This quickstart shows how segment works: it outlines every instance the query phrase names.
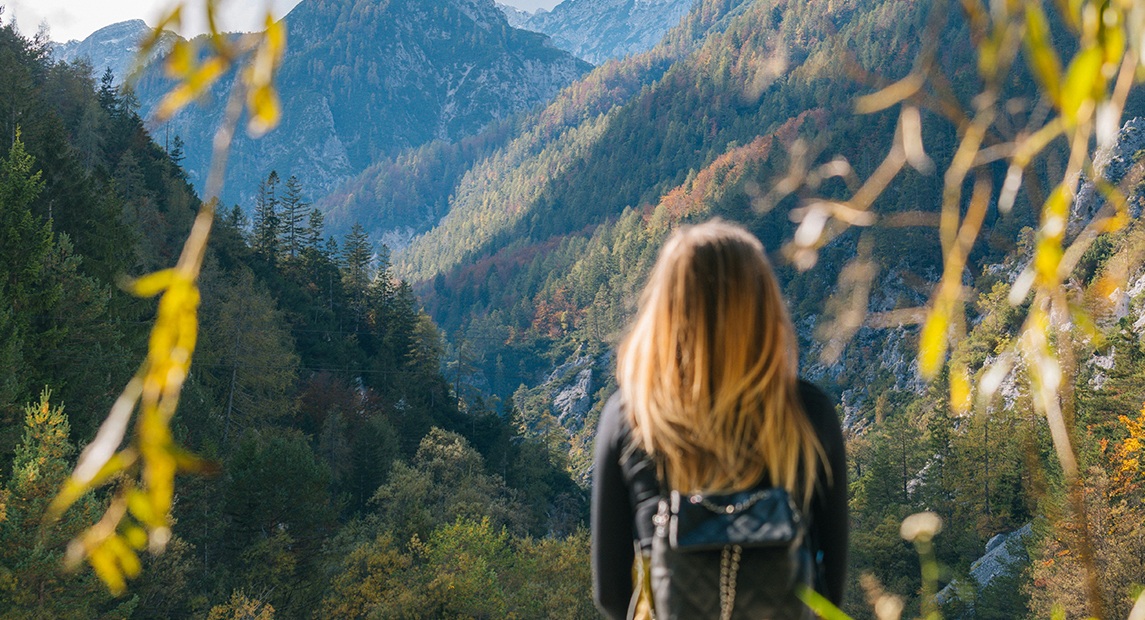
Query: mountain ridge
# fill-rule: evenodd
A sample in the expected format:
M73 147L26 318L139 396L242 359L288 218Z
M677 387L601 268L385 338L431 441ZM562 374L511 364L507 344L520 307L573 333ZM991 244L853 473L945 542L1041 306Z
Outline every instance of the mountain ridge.
M482 127L540 104L589 68L588 64L547 44L545 36L511 28L491 0L453 0L440 4L426 4L418 0L405 0L377 5L351 0L304 0L284 17L289 42L277 83L283 95L283 121L277 130L258 142L241 133L234 139L223 200L248 206L258 181L272 170L298 177L309 194L318 197L381 157L437 139L456 140L479 131ZM190 105L170 120L168 132L182 137L188 177L197 187L204 183L218 110ZM142 115L150 114L170 84L154 62L135 86ZM222 78L205 97L209 101L221 101L228 78ZM137 21L108 27L126 29ZM100 58L92 58L92 65L106 64ZM105 47L113 37L102 37Z

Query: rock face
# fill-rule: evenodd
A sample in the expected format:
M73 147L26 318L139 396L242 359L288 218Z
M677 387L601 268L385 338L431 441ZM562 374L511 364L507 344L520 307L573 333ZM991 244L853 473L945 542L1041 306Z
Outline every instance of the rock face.
M975 583L975 587L980 591L988 586L995 578L1019 569L1029 559L1024 545L1025 540L1032 535L1032 524L1028 523L1021 528L1012 532L996 535L989 540L986 546L984 555L970 565L970 577ZM958 597L958 591L961 586L955 579L935 595L938 604L945 604Z
M297 175L310 198L318 197L380 157L437 139L453 140L475 133L487 124L542 103L591 68L588 64L550 45L546 36L512 28L491 0L393 0L389 2L356 2L352 0L304 0L284 18L288 33L288 47L277 82L284 110L280 127L257 141L240 132L233 141L223 201L248 207L259 181L274 169L282 176ZM210 156L210 144L230 77L225 77L207 98L213 106L190 106L171 121L170 132L185 141L185 168L197 188L205 182ZM170 84L155 70L148 71L137 87L142 115L152 111Z
M579 371L572 382L561 387L554 393L553 402L553 412L558 421L563 426L573 432L579 431L583 426L585 417L593 406L592 396L593 388L593 371L590 366Z
M1129 200L1127 206L1131 219L1141 216L1143 192L1134 191L1134 186L1144 180L1138 176L1133 178L1128 176L1134 166L1145 154L1145 118L1133 118L1126 121L1118 133L1115 141L1107 148L1098 150L1094 156L1094 170L1109 184L1120 188ZM1070 220L1067 229L1067 234L1071 236L1077 234L1098 212L1106 203L1105 195L1089 180L1084 179L1080 185L1076 199L1071 206Z
M497 2L496 6L505 16L509 24L515 28L526 28L525 24L534 14L516 7Z
M678 23L691 7L693 0L564 0L551 11L540 11L522 20L520 27L549 35L554 45L594 64L599 64L611 58L619 58L651 49L667 31ZM504 11L520 11L511 7L503 7Z
M91 64L96 78L100 77L107 67L111 69L117 85L122 83L133 68L140 41L151 31L143 20L131 20L110 25L96 31L82 41L72 40L65 43L52 43L51 52L54 59L64 62L72 62L85 60ZM176 36L170 33L159 49L165 51Z

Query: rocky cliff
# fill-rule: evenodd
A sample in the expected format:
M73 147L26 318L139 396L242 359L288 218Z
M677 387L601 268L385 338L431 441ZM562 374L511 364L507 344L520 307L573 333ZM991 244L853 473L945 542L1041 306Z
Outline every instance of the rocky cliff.
M554 45L594 64L599 64L611 58L619 58L651 49L690 9L693 0L565 0L549 11L539 11L535 14L522 16L520 11L511 7L502 7L506 14L513 13L509 21L518 20L520 27L549 35Z
M150 32L150 28L144 21L136 19L109 25L94 32L82 41L72 40L65 43L52 43L51 52L54 59L64 62L86 61L91 65L96 77L101 76L105 69L110 68L115 78L115 84L122 84L130 72L134 69L140 41ZM165 51L177 35L169 34L159 50Z

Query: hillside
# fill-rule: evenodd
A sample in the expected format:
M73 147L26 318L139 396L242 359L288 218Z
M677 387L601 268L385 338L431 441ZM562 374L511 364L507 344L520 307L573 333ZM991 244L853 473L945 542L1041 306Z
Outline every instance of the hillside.
M700 200L714 213L755 223L768 247L776 250L790 235L790 225L781 209L762 216L752 212L749 185L764 185L786 173L788 148L800 136L822 152L847 156L860 172L871 169L893 126L889 114L858 118L849 113L852 98L860 89L832 59L852 48L864 50L862 57L878 61L867 70L891 76L905 73L925 15L913 2L825 11L815 4L793 3L770 6L765 3L699 5L661 46L644 55L601 67L561 96L522 134L460 176L441 222L394 256L397 267L424 293L431 313L450 331L475 325L493 333L516 334L507 350L480 349L473 354L491 364L500 354L507 369L493 390L502 394L536 382L543 372L517 356L548 349L538 341L605 344L600 339L571 336L585 312L598 312L597 295L609 305L631 303L625 296L603 288L600 271L590 280L569 281L576 262L629 211L646 212L675 192L688 192L696 177L722 157L730 157L760 139L770 146L752 151L737 182L720 180L711 191L720 204ZM855 238L844 238L827 251L823 269L801 275L784 269L800 320L820 312L825 285L853 254ZM937 270L937 252L900 252L902 247L926 248L921 231L888 237L886 282L927 275ZM937 180L916 175L903 181L913 192L937 191ZM550 330L541 310L558 306L571 318ZM605 109L580 92L617 93ZM597 333L612 334L621 327L623 312L611 312L611 322ZM640 273L623 264L615 266L631 282L639 282ZM711 33L694 46L684 44L691 32ZM631 76L628 90L609 85L623 76ZM638 256L653 251L657 237L635 252ZM545 135L549 118L565 121ZM659 58L680 58L665 70ZM887 210L914 208L912 204L889 204ZM963 35L952 25L947 36L954 40ZM490 336L473 336L469 342L489 341ZM887 290L885 297L892 301L901 293ZM709 28L695 26L706 17Z

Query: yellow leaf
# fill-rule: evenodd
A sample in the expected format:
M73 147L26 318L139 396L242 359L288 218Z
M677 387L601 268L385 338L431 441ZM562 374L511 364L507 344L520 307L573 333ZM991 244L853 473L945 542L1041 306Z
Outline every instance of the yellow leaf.
M126 577L131 578L137 576L141 570L141 563L135 552L131 549L123 538L119 536L112 536L105 543L116 559Z
M1078 53L1070 64L1061 92L1060 101L1061 110L1068 126L1076 125L1079 120L1079 114L1086 102L1092 103L1104 91L1105 83L1101 70L1103 63L1103 51L1097 47L1091 46Z
M89 550L88 561L97 575L105 584L113 595L118 596L126 590L126 582L123 574L120 570L113 552L103 544L93 549Z
M122 472L132 465L138 455L133 449L125 449L112 456L97 472L92 478L85 483L78 481L73 477L68 478L58 494L53 500L45 512L45 521L49 522L57 519L81 497L89 491L101 485L112 477Z
M1056 238L1042 237L1037 241L1034 263L1039 283L1043 286L1054 286L1057 281L1057 272L1063 253L1060 243Z
M174 44L166 59L165 67L168 77L175 79L179 79L191 73L194 68L195 58L190 43L179 38Z
M127 524L123 530L123 535L128 544L134 549L141 550L147 546L148 542L148 537L146 531L142 528L133 524Z
M269 86L263 86L252 90L248 103L250 110L250 120L248 124L248 132L255 137L263 135L278 124L281 114L281 107L275 90Z
M952 366L950 373L950 400L952 408L959 414L963 414L969 411L971 402L971 383L969 379L967 368L962 364L956 364Z
M950 318L948 305L940 300L928 316L921 334L919 360L920 372L924 378L930 379L937 375L945 356L947 344L947 335Z
M170 118L180 110L204 93L225 71L228 65L225 60L216 56L209 59L188 75L184 77L183 81L169 92L161 101L155 113L158 120L164 121Z
M1026 18L1027 34L1025 41L1029 54L1029 64L1035 76L1041 84L1043 92L1048 93L1055 104L1060 104L1060 90L1059 86L1062 70L1060 61L1052 43L1048 22L1040 4L1035 2L1027 3L1025 14Z
M127 501L128 509L132 515L142 523L153 527L166 525L166 521L162 515L157 514L148 497L144 492L137 489L131 489L127 494Z
M141 277L129 282L126 287L128 291L137 296L142 297L151 297L165 290L170 286L174 273L174 269L165 269Z
M171 453L175 459L177 469L181 472L195 473L203 475L212 475L217 474L220 470L220 466L217 462L200 457L176 446L172 446Z
M1100 35L1103 44L1104 60L1108 73L1106 77L1111 77L1112 73L1121 62L1126 48L1126 40L1124 28L1124 17L1122 12L1111 5L1104 7L1102 25Z

